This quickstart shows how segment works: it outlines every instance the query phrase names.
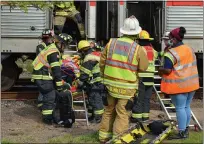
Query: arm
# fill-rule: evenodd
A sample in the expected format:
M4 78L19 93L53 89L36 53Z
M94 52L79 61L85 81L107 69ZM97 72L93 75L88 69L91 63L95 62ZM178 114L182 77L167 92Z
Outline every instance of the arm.
M147 55L142 46L139 46L138 49L137 54L138 68L139 71L143 71L147 70L149 63Z
M57 52L55 52L53 53L49 55L48 54L47 60L48 58L48 63L50 64L52 72L52 75L56 83L57 89L62 90L63 83L61 73L59 58L59 53Z
M109 46L109 42L104 49L101 55L100 60L99 66L100 68L101 77L103 77L105 68L105 65L107 57L107 47Z
M85 62L81 65L80 70L80 75L79 79L81 82L85 82L88 81L92 73L91 72L93 68L98 62L96 61L90 61L92 60Z

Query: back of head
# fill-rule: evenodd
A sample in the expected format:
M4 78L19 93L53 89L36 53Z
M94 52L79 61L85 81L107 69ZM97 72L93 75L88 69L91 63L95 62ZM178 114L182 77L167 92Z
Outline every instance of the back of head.
M60 42L66 45L70 43L71 41L72 43L72 37L69 35L65 33L62 33L58 35L55 35L55 39Z
M177 39L178 41L182 41L184 38L185 33L186 35L186 29L183 27L178 27L180 28L173 29L170 33L169 35L172 37Z

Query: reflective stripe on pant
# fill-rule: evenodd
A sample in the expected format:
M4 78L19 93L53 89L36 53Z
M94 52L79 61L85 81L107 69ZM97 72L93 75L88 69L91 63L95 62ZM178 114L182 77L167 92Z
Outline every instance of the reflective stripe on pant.
M101 131L105 133L113 133L113 135L117 135L123 132L128 129L129 123L129 118L128 113L125 108L126 105L128 101L127 99L118 99L113 97L109 95L108 96L107 98L108 102L108 106L105 107L105 111L102 118L102 122L101 120L99 131ZM103 138L99 136L99 140L102 141L106 138L105 137Z
M138 91L139 90L137 98L135 98L134 105L132 111L132 117L135 118L147 118L149 117L150 107L150 98L152 94L152 92L153 86L145 86L143 82L142 81L141 79L139 83L139 87Z
M44 118L48 117L51 118L52 112L55 106L55 101L56 93L54 87L53 81L49 80L51 81L47 80L36 80L36 84L40 92L43 96L43 98L42 113Z
M103 105L102 94L104 94L100 91L104 89L103 86L104 85L99 83L95 83L91 86L90 91L88 94L90 105L92 106L94 113L94 114L98 115L102 115L104 112L104 107Z
M40 92L38 98L37 104L38 103L37 107L40 108L42 107L43 103L43 96Z

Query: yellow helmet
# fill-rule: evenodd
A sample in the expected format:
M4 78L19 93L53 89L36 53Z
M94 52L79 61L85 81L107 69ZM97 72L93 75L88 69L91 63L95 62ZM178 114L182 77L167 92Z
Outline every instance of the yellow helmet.
M153 40L155 39L151 38L150 37L150 36L148 32L144 30L142 30L139 35L139 39Z
M79 51L89 49L90 47L90 43L86 40L81 40L78 44L78 49Z

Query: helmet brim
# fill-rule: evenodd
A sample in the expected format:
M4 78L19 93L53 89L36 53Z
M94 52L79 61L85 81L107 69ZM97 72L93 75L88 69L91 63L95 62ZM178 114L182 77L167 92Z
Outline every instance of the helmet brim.
M142 30L142 28L140 26L139 29L136 31L128 31L124 29L124 27L120 28L120 33L128 35L135 35L139 34Z

